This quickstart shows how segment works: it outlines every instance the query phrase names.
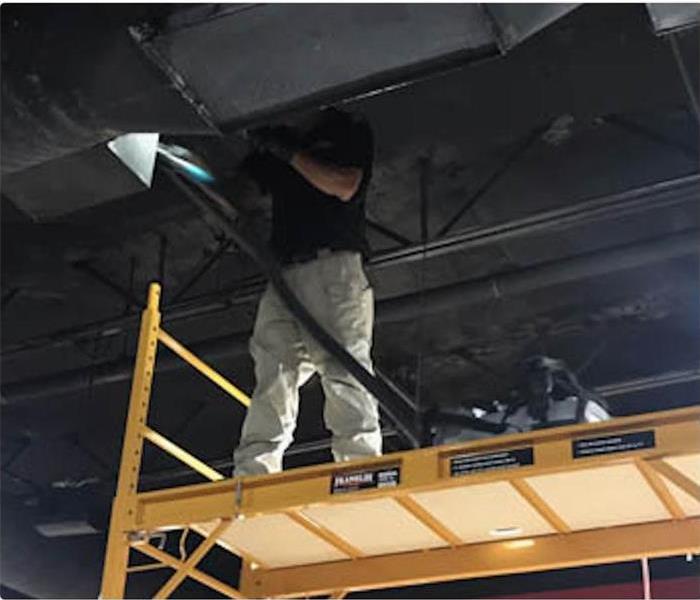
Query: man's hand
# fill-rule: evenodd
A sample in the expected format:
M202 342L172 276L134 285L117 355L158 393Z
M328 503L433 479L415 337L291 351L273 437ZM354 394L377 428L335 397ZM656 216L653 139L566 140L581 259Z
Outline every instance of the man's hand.
M278 127L264 127L248 132L248 138L257 151L269 153L286 163L291 162L293 156L299 149L299 143L298 138L294 130L288 127Z

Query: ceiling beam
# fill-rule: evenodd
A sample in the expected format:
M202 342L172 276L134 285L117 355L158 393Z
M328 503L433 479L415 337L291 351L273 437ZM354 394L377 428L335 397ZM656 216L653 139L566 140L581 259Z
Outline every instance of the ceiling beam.
M600 276L642 266L661 263L672 258L698 254L700 250L700 232L694 229L679 233L540 264L522 269L440 287L378 302L375 322L379 324L409 321L423 314L431 314L460 309L495 299L520 295L538 289L578 280ZM3 401L7 404L65 393L98 385L128 380L132 372L132 359L118 361L6 384L2 388ZM193 345L193 353L211 359L215 356L229 356L247 352L248 331L208 340ZM180 366L178 361L163 357L158 361L157 372L163 372Z
M551 231L558 231L696 201L700 191L700 173L662 181L581 202L567 203L561 208L543 211L522 218L465 230L424 244L413 244L397 250L384 251L370 258L367 267L372 272L389 267L455 253ZM203 295L166 307L163 313L163 323L168 324L197 316L209 315L228 310L234 305L250 303L258 299L265 286L264 278L257 276L238 281L229 289ZM5 343L0 354L3 358L24 352L61 347L83 338L107 337L134 330L138 324L138 315L126 315L56 331L11 344Z

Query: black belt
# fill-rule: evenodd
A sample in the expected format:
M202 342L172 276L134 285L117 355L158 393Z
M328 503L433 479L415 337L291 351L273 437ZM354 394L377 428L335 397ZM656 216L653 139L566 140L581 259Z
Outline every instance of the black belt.
M347 248L331 248L325 247L316 249L299 252L283 257L280 261L282 265L300 264L329 256L334 253L343 252L359 252L358 250Z

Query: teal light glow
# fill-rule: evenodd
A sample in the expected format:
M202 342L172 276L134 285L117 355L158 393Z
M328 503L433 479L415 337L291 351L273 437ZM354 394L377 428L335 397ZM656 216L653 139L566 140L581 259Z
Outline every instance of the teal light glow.
M215 182L215 177L206 169L183 157L190 153L181 147L171 146L160 144L157 151L168 160L172 164L192 178L200 182L209 184ZM173 150L177 151L177 155Z

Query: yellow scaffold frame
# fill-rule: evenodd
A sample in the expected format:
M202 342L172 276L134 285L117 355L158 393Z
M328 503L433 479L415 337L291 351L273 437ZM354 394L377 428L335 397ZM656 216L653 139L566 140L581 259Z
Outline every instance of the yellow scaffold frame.
M234 479L225 477L146 425L158 342L162 343L247 407L251 399L161 329L159 308L160 286L151 284L142 318L116 495L114 499L102 581L101 598L123 598L128 573L170 567L175 572L153 597L166 599L188 576L230 598L287 597L318 595L340 597L355 591L617 562L700 552L700 510L689 511L678 499L681 492L691 502L700 503L699 468L689 473L673 466L668 459L698 458L700 451L700 406L615 419L607 422L542 430L467 443L402 452L343 465L325 464L271 475ZM574 530L529 482L533 477L630 464L665 511L660 520ZM504 481L554 532L531 540L480 541L468 543L416 500L417 494ZM329 527L304 514L307 507L324 507L387 497L443 542L438 548L369 555ZM280 514L342 555L342 559L276 568L222 537L237 520ZM211 481L206 483L146 492L137 491L144 439L153 443ZM528 446L535 459L516 468L479 471L455 478L451 472L452 461L460 456L497 452ZM400 468L400 481L392 487L378 487L333 495L331 482L336 474L385 468ZM238 590L196 568L216 543L243 559ZM582 459L571 454L575 440L633 436L641 432L653 435L654 442L629 451L595 454ZM178 559L148 542L155 532L192 527L205 538L186 559ZM156 560L154 564L129 567L131 548Z

